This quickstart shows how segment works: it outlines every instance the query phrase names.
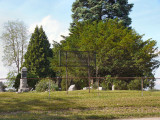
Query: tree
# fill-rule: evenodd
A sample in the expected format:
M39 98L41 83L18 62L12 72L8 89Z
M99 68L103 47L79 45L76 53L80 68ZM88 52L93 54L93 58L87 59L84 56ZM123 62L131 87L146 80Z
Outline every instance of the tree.
M39 29L37 25L35 29L35 30L30 39L29 45L28 46L27 51L25 55L25 61L23 66L27 67L28 71L33 74L37 75L39 77L46 77L50 75L51 74L50 67L50 63L49 58L53 57L52 56L52 51L50 47L50 44L46 35L42 27L42 25Z
M15 82L16 78L15 71L10 71L7 75L7 87L8 87L12 88Z
M27 46L27 41L28 33L26 25L21 21L15 20L17 21L8 21L8 22L4 24L4 31L3 29L2 35L1 37L4 43L4 52L3 61L6 66L15 66L16 64L17 69L17 73L21 72L20 71L20 67L22 66L24 58L24 53L26 52Z
M158 48L156 46L156 41L151 39L144 41L142 39L143 36L135 32L135 30L126 28L123 24L118 22L118 19L114 20L111 19L106 22L101 21L97 22L81 22L77 23L72 32L71 32L69 37L67 37L65 42L61 45L63 50L92 51L96 51L97 55L97 63L99 76L103 76L110 75L113 77L154 77L153 72L153 70L159 66L160 62L154 58L159 56L159 52L157 52ZM68 71L73 75L83 75L83 70L80 71L79 68L70 68ZM96 68L92 67L91 76L95 76L95 69ZM127 82L131 82L128 80L124 81Z
M128 4L128 0L77 0L73 3L72 8L72 13L73 11L72 17L73 21L72 26L74 26L76 22L89 20L94 21L98 21L103 20L105 21L109 19L113 19L117 18L122 21L124 22L125 26L129 26L131 23L131 18L129 18L129 13L131 10L133 6L133 4Z

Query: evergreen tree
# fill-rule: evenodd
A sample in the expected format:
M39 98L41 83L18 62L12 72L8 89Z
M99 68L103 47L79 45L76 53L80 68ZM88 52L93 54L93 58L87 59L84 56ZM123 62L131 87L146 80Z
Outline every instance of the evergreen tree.
M98 76L102 76L103 77L107 75L111 75L113 77L154 77L153 71L157 68L159 67L160 63L156 58L160 53L156 51L159 49L156 46L156 41L151 39L149 39L145 41L142 40L142 36L137 33L133 29L129 29L123 25L124 24L118 22L118 20L114 20L111 19L106 22L101 21L99 22L88 22L90 21L84 22L80 22L76 24L76 25L70 34L70 36L66 38L65 42L61 43L60 48L58 45L57 47L62 50L73 51L96 51L97 55L96 60L97 60L98 72ZM82 68L68 68L68 74L71 76L78 76L80 77L87 76L87 71ZM154 83L154 79L151 79L147 81L148 85L148 86L152 87L155 86L150 83ZM91 76L95 76L95 68L93 65L90 72ZM126 85L130 82L130 78L125 82L129 82ZM130 87L135 83L133 81L132 85L130 83ZM66 71L62 69L62 71L64 71L65 72ZM147 85L143 87L147 87Z
M113 19L117 18L122 21L125 25L125 26L129 26L131 23L131 18L128 17L130 11L133 6L133 4L128 4L128 0L77 0L73 3L72 8L72 13L73 11L72 17L73 21L72 26L74 26L76 22L89 20L94 21L105 20L109 19Z
M39 29L37 25L35 29L35 30L31 37L26 54L25 55L25 61L23 66L27 67L28 71L33 74L37 75L39 77L46 77L50 75L51 74L50 67L50 63L49 58L52 57L52 51L50 47L50 44L46 35L42 27L42 25Z

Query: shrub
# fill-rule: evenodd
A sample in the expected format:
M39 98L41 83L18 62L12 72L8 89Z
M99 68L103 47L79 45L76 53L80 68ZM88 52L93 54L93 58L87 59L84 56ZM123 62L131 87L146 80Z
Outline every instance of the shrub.
M127 90L128 89L127 86L127 82L123 80L116 80L114 83L116 91L117 90Z
M66 79L62 79L61 84L61 90L64 91L66 90Z
M13 86L17 91L18 89L20 84L21 74L20 72L16 77L15 82Z
M133 90L141 90L141 80L139 79L134 79L136 80L132 80L128 85L128 89ZM143 79L143 88L145 88L150 87L148 88L153 89L154 85L154 80L150 79L149 80L145 79L144 81Z
M111 77L111 75L107 75L107 78L104 80L103 81L101 84L102 88L106 90L111 90L112 88L112 84L114 83L114 79L109 77Z
M2 91L7 91L5 89L8 87L2 83Z
M29 87L35 89L35 86L38 82L39 81L41 80L37 79L39 77L34 74L30 73L28 73L27 78L28 78L27 81ZM32 79L29 79L30 78ZM34 80L34 78L35 78L35 79Z
M58 91L59 87L58 89L58 85L53 82L53 81L46 78L47 79L43 79L39 81L36 85L36 90L37 92L41 92L48 91L49 89L49 82L50 84L50 90L52 91Z
M83 89L84 87L88 86L88 79L75 79L74 82L75 85L77 90Z
M97 89L98 87L98 82L96 82L92 85L93 89Z

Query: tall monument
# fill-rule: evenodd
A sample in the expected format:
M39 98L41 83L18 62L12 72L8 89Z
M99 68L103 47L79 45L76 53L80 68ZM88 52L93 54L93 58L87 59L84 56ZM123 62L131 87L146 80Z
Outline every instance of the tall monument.
M25 67L24 66L21 70L21 77L20 82L20 86L18 90L18 92L28 92L29 90L27 82L27 68Z

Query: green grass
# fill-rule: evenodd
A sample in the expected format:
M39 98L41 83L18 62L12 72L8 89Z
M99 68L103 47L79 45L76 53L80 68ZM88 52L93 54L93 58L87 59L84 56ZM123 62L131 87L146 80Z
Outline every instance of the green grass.
M20 93L20 94L8 92L4 93L0 93L0 120L15 120L19 119L20 120L24 119L37 120L41 119L44 120L68 120L73 119L71 120L84 119L106 119L123 118L146 117L160 117L160 91L143 91L143 98L140 91L99 91L99 95L97 90L91 90L91 93L88 93L88 91L77 91L69 92L68 96L65 92L51 92L50 99L48 92L38 93Z

